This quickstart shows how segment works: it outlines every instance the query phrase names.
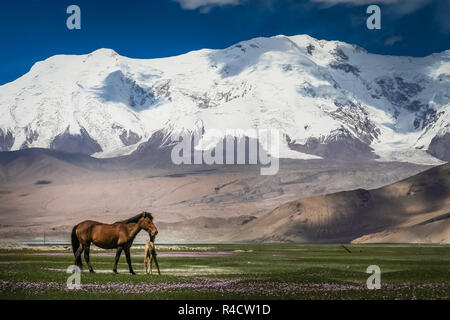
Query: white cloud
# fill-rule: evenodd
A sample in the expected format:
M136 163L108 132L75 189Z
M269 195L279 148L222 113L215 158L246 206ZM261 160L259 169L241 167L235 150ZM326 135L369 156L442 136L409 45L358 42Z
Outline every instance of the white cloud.
M323 4L324 6L329 7L336 5L341 4L353 5L358 6L374 4L386 5L390 5L393 10L397 13L401 15L408 14L417 10L421 8L431 2L433 0L309 0L312 2Z
M390 46L394 45L394 44L403 40L403 37L399 35L398 36L394 36L387 38L384 42L385 45Z
M390 4L398 2L399 0L348 0L311 0L311 2L322 3L331 6L339 4L348 4L357 5L376 4Z
M199 9L203 12L207 12L213 7L220 6L233 5L233 6L241 4L242 0L173 0L177 2L178 2L183 9L188 10L194 10Z

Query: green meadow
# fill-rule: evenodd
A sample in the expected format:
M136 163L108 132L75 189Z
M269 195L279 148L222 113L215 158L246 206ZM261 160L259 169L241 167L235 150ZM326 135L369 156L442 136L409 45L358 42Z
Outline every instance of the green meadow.
M348 245L288 244L207 244L201 245L158 245L158 260L162 275L157 274L155 266L152 275L144 274L143 247L135 245L132 250L132 262L137 275L130 275L123 254L119 264L119 274L112 273L115 250L91 250L91 261L96 273L91 275L84 268L80 275L80 287L76 289L67 289L67 268L73 264L73 256L69 248L29 249L0 250L0 299L450 299L450 245ZM365 283L370 275L366 271L369 265L378 265L381 271L381 289L370 291Z

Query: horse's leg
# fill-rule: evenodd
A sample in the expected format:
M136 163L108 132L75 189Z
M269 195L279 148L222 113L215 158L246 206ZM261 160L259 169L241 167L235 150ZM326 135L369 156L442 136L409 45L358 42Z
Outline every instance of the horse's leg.
M151 251L150 250L150 255L149 264L150 274L152 274L152 265L153 255Z
M127 262L129 267L129 272L132 274L136 274L133 270L131 262L130 250L129 246L128 248L124 248Z
M147 273L147 258L145 254L144 259L144 272Z
M116 253L114 267L113 266L113 271L116 275L118 273L117 270L117 265L123 248L120 245L117 249Z
M89 272L94 273L95 273L90 263L90 259L89 255L90 249L90 243L88 243L85 248L84 251L84 257L89 269Z
M80 242L80 245L75 254L75 260L74 264L77 265L77 261L81 255L83 251L83 247Z
M152 256L154 256L155 265L156 265L158 272L159 275L161 275L159 266L157 260L157 254L155 248L152 252Z

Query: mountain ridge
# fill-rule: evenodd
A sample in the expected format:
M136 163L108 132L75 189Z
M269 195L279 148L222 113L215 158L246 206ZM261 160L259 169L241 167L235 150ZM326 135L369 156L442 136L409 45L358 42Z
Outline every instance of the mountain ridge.
M192 133L200 126L203 133L202 145L213 145L223 138L212 131L231 129L259 129L272 128L280 131L280 157L306 159L323 158L347 160L356 157L362 160L377 159L384 161L409 161L422 164L439 164L450 159L448 154L450 98L450 50L420 58L374 55L357 46L338 41L318 40L306 35L288 37L280 35L269 38L257 38L241 42L222 50L202 49L174 57L155 59L132 59L121 56L111 49L100 49L86 55L57 55L35 64L28 73L14 81L0 87L0 150L5 151L36 147L83 153L102 158L127 155L135 152L158 132L170 140L171 134L183 132ZM261 141L264 150L270 150L269 142Z

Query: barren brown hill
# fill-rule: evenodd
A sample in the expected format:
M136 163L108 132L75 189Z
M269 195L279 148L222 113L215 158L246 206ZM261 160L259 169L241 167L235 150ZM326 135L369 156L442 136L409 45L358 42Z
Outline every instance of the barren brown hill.
M278 207L266 215L248 223L235 238L241 240L316 242L417 242L450 243L450 163L433 168L396 183L372 190L359 189L306 198L289 202Z
M44 232L47 240L69 240L73 225L85 219L92 219L104 222L112 222L129 217L142 210L151 211L160 230L157 240L167 242L203 242L232 241L236 231L248 225L248 217L262 217L276 207L291 200L358 188L376 188L406 178L430 167L404 163L361 162L355 163L321 160L299 161L281 160L279 174L271 176L261 176L259 166L176 166L168 164L162 167L153 158L132 156L107 159L97 159L90 156L43 149L27 149L13 152L0 152L0 239L13 238L19 240L42 240Z

